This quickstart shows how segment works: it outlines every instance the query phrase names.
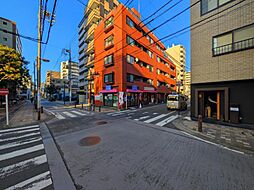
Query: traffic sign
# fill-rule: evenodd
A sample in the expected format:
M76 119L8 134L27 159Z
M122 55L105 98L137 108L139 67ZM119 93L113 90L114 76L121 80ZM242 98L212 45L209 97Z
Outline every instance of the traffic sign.
M4 95L2 96L7 95L9 94L9 90L6 88L1 88L0 91L0 95Z

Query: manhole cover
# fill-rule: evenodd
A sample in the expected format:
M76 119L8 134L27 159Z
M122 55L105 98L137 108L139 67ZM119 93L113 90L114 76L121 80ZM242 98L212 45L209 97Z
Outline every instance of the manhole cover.
M99 121L95 123L98 125L103 125L109 123L106 121Z
M98 136L88 136L90 137L86 137L80 140L79 143L80 146L90 146L98 144L101 140L102 139Z

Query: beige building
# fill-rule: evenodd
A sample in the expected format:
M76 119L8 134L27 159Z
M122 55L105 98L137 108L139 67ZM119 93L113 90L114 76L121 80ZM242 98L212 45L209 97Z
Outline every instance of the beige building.
M18 35L16 35L10 34L13 33L18 34L18 32L17 28L16 23L10 20L0 17L0 44L2 44L14 49L21 54L22 54L22 46L20 38ZM10 33L6 33L8 32L12 32ZM5 32L6 30L7 32Z
M54 71L47 71L46 76L46 86L49 85L55 81L55 79L60 79L60 72Z
M254 30L254 0L239 1L229 0L202 0L191 9L191 24L200 23L191 29L191 89L192 93L191 108L191 116L196 119L200 114L208 121L212 120L233 123L254 124L254 120L253 113L254 103L253 99L254 95ZM192 4L200 0L191 0Z
M185 94L189 99L191 96L191 72L185 72Z
M90 92L90 87L92 87L91 92L94 92L93 86L93 78L91 75L93 70L94 64L94 38L96 38L99 36L94 36L94 31L97 26L102 19L112 10L117 6L118 6L119 2L116 0L89 0L88 3L87 7L84 11L84 15L78 27L79 29L79 33L78 31L79 37L79 79L79 86L80 90L87 93L88 91ZM92 85L88 84L88 80L89 78L89 83L91 83Z
M186 61L186 53L185 49L183 45L174 45L173 43L172 47L167 48L166 52L168 53L169 57L172 61L176 67L176 78L177 86L176 91L183 94L186 94L185 88L185 79Z

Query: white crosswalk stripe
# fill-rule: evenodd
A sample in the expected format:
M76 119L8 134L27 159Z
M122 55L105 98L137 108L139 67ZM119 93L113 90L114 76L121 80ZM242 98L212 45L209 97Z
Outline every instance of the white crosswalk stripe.
M47 163L47 158L45 154L43 142L40 134L39 125L29 126L17 128L10 129L0 130L1 137L0 142L0 181L1 185L0 189L10 190L19 189L26 189L37 190L46 188L51 186L53 190L53 185L49 169Z
M157 120L162 118L168 115L169 115L169 113L167 114L162 114L158 116L152 118L145 121L143 122L147 123L150 123Z
M62 113L70 117L77 117L77 116L69 112L66 111Z
M178 118L178 115L173 115L175 116L170 116L170 117L163 120L158 123L156 123L156 125L161 126L161 127L171 122L177 118Z
M74 113L78 115L82 115L80 116L88 115L77 111L72 111L70 112Z
M137 119L133 119L137 121L138 121L149 118L151 116L144 116Z

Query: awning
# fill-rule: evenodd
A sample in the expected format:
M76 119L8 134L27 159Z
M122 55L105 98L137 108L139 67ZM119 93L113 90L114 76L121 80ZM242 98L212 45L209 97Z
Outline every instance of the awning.
M117 89L114 89L110 90L101 90L100 93L117 93L119 91Z
M138 90L126 89L126 92L137 93L142 93L142 91L140 90Z
M155 90L143 90L143 93L157 93L157 91Z

